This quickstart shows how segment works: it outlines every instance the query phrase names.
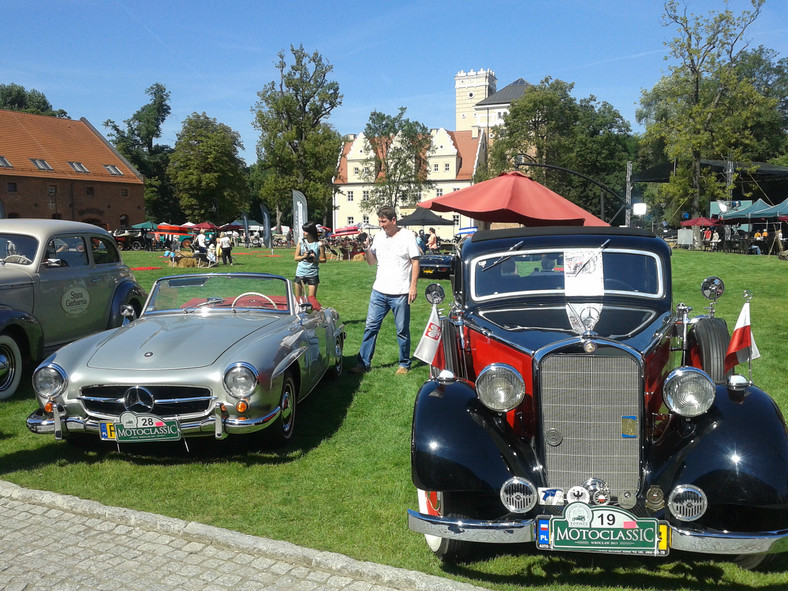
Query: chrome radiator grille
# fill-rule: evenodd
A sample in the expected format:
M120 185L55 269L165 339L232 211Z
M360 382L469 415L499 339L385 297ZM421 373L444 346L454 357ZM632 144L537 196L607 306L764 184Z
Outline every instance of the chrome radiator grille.
M210 409L213 399L209 389L200 387L170 386L146 386L153 397L153 406L150 412L164 418L197 413L204 414ZM124 401L125 392L133 385L116 385L114 386L93 386L82 388L79 398L87 412L103 416L119 416L126 408Z
M607 483L613 496L618 496L623 490L637 491L640 473L639 462L641 407L642 396L639 364L636 359L622 352L607 350L605 355L567 354L553 354L543 358L539 369L540 401L544 447L544 461L548 486L566 490L573 486L581 485L590 478L602 479Z

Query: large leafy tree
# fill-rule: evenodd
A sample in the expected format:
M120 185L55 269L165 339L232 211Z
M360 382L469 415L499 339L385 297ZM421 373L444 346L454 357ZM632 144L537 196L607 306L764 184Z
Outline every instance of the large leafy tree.
M279 72L279 79L268 83L258 94L259 100L253 108L255 126L260 132L260 139L257 147L260 170L260 197L275 212L277 225L281 223L283 212L290 209L292 189L300 190L306 195L309 207L326 224L330 218L333 192L332 179L335 175L342 138L327 122L329 115L342 101L338 83L329 79L333 67L317 52L307 53L302 46L290 47L293 63L288 65L284 51L279 52L276 66Z
M368 151L371 155L365 162L363 178L366 182L373 183L369 198L362 202L361 206L364 211L375 211L384 205L397 207L403 205L411 205L417 202L422 191L431 187L432 183L428 179L427 159L432 148L432 139L429 129L423 124L405 117L406 107L400 107L397 114L392 116L376 111L372 112L364 131Z
M248 210L249 202L243 161L238 152L243 148L239 134L226 125L218 122L204 114L193 113L184 122L171 156L168 171L181 207L185 214L191 218L215 223L219 225L235 218L239 211Z
M10 84L0 84L0 109L19 111L34 114L64 118L68 117L67 112L61 109L55 110L49 101L43 93L34 89L27 91L23 86L12 83Z
M132 163L145 176L145 206L147 218L152 221L169 221L175 223L185 221L184 215L174 194L167 173L172 147L156 143L155 140L161 137L163 124L171 111L169 103L170 93L163 84L155 83L145 91L150 98L150 102L143 106L128 119L124 121L125 129L109 119L103 124L110 129L108 136L118 151Z
M548 77L536 85L528 85L521 97L513 102L502 126L495 129L495 135L490 154L490 163L486 176L493 176L518 167L524 167L530 176L573 202L598 215L605 215L602 204L613 199L611 195L581 177L552 168L528 165L533 164L565 168L580 173L620 194L624 185L626 165L632 151L631 127L613 106L592 96L578 100L572 94L574 84Z
M725 183L701 169L701 158L747 160L758 154L759 148L756 131L768 125L764 118L776 105L776 99L771 99L760 93L749 78L741 75L739 66L746 53L746 31L759 15L763 0L751 0L752 9L736 15L728 9L703 16L688 13L687 7L675 0L665 2L664 25L675 28L676 36L667 43L672 61L667 76L663 77L652 90L644 92L637 120L646 125L645 142L661 145L668 159L677 162L677 172L668 184L660 188L657 199L667 203L674 216L682 210L690 210L693 217L699 216L708 200L725 196Z

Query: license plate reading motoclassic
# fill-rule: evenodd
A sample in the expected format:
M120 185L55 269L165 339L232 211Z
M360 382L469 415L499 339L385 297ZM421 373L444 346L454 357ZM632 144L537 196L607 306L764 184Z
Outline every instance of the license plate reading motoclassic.
M537 547L544 550L596 552L666 556L669 551L669 529L666 522L661 522L652 518L639 518L620 508L609 506L590 506L583 503L573 503L566 506L562 516L539 516L537 520Z
M125 411L119 418L119 422L100 422L100 439L105 440L114 440L120 443L129 442L175 441L182 439L178 421L170 419L166 419L150 414L137 414Z

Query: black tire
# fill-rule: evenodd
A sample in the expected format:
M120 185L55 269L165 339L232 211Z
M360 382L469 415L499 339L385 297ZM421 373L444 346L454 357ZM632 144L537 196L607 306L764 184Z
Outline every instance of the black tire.
M441 511L442 516L458 519L474 518L474 513L477 509L472 495L454 492L442 492ZM451 563L468 561L473 556L475 543L444 538L440 538L438 546L429 545L434 553L444 562Z
M116 240L116 244L119 251L123 251L124 250L124 246L123 242L117 242Z
M135 251L138 251L143 250L145 244L137 240L135 240L131 242L131 249Z
M19 347L15 340L10 336L3 333L0 337L0 400L5 400L11 397L16 391L21 381L23 370L23 364L21 352Z
M719 318L701 318L695 325L693 331L693 338L699 350L701 369L707 373L716 384L725 384L732 371L725 372L725 357L730 338L726 322Z
M776 558L777 554L773 554L761 553L762 554L739 555L732 558L733 563L745 570L758 570L767 566Z
M280 396L280 404L281 411L279 415L272 425L265 430L272 446L279 447L286 445L292 439L295 429L297 392L295 382L289 370L283 375L282 389Z

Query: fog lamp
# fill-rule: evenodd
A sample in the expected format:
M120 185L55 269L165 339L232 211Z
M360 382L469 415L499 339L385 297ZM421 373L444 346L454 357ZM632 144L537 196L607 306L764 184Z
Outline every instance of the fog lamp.
M671 372L666 379L663 388L664 400L668 407L674 412L681 416L688 417L698 416L706 412L714 402L716 390L714 383L706 373L694 367L682 367Z
M242 399L242 400L238 401L235 408L237 412L242 413L246 412L248 409L248 403L247 401Z

